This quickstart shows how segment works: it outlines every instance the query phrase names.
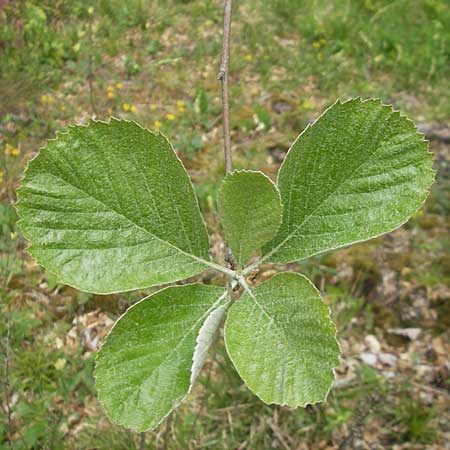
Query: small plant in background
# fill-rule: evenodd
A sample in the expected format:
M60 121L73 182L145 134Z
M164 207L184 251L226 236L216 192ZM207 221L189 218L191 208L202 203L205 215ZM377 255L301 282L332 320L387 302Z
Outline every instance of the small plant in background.
M141 432L155 427L188 396L224 320L226 349L244 383L264 402L297 407L324 401L330 391L340 352L334 325L328 309L314 285L303 275L285 271L254 287L246 279L264 263L288 263L381 235L402 225L424 203L433 180L432 157L413 123L377 100L336 101L313 125L307 127L293 144L280 169L276 185L259 171L231 171L231 159L227 160L227 173L216 198L229 252L226 265L209 258L208 235L189 176L166 137L127 120L93 121L87 126L74 126L50 142L29 165L19 192L18 208L23 232L31 242L30 253L62 282L87 292L107 294L179 281L196 275L209 268L227 276L227 286L220 287L196 283L167 287L135 304L116 322L97 357L96 374L97 394L113 421ZM270 117L264 109L256 110L257 121L270 128ZM201 115L208 111L203 93L198 94L198 108ZM220 77L227 95L227 63L221 69ZM223 104L227 119L227 97Z

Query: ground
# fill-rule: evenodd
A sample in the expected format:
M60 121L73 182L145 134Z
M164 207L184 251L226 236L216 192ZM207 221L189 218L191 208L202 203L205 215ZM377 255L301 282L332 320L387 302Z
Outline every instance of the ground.
M449 141L450 7L445 0L332 0L235 1L232 32L231 75L232 138L235 168L261 169L273 179L290 144L309 121L313 120L337 98L378 97L411 117L430 140L438 176L426 205L404 227L383 237L288 266L289 270L305 272L323 293L337 323L343 357L328 402L298 410L265 405L245 388L227 357L221 338L208 360L195 390L181 408L155 431L145 434L147 448L162 449L430 449L450 449L450 334L450 240ZM96 399L92 370L96 350L115 319L130 305L150 291L104 296L86 294L62 285L32 260L16 222L15 193L26 163L50 137L71 124L113 116L131 119L167 135L190 172L209 229L213 256L222 258L221 230L216 211L215 195L223 174L220 86L217 80L221 42L222 2L212 0L156 1L134 0L71 1L51 0L16 2L0 1L0 274L2 415L0 425L0 447L20 449L133 449L143 438L109 423ZM277 268L265 265L252 282L257 283L271 276ZM207 272L196 278L215 285L225 282L215 274Z

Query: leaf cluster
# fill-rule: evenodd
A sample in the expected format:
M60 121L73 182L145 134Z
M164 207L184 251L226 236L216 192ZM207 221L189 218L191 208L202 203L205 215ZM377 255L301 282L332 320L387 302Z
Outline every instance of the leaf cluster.
M31 243L29 252L62 282L88 292L103 293L119 292L179 281L211 268L226 274L233 286L241 286L243 293L237 301L231 298L227 288L194 283L168 287L136 303L116 322L97 357L96 382L99 397L111 419L140 432L155 427L189 394L224 319L226 349L243 381L262 401L295 407L324 401L331 387L340 352L334 324L320 293L304 275L283 272L255 287L250 287L246 277L265 262L284 264L384 234L402 225L424 202L434 177L431 154L412 122L376 100L354 99L334 104L294 142L281 167L276 184L259 171L235 171L224 178L217 197L224 234L238 265L235 271L210 259L207 232L189 176L167 139L132 122L114 119L109 122L92 121L88 126L74 126L50 142L29 165L19 192L20 227Z

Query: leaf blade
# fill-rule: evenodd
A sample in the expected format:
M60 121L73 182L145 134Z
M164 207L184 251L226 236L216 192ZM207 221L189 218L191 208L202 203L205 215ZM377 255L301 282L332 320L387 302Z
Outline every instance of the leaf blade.
M87 126L70 127L69 131L48 142L47 146L30 162L20 189L17 207L21 218L20 225L26 237L31 241L30 252L43 266L57 275L60 281L86 291L101 293L119 292L178 280L200 273L207 265L208 239L206 230L188 174L165 137L151 132L132 122L113 119L110 123L93 121Z
M303 406L325 400L334 378L333 369L338 365L340 352L336 337L336 331L327 307L323 302L318 291L305 276L295 273L280 273L253 289L252 295L246 293L236 302L230 308L225 327L225 342L228 353L239 374L251 391L266 403L274 403L292 407Z
M254 171L240 170L227 175L218 192L217 199L219 214L221 218L226 239L238 263L244 265L254 251L258 250L263 245L274 237L281 223L282 206L279 191L269 178L261 172Z
M155 427L176 407L181 403L188 394L192 386L192 369L197 336L205 320L211 312L220 307L228 293L223 288L197 284L191 284L166 288L132 306L116 323L106 339L96 359L95 377L99 398L109 416L117 423L138 431L145 431Z
M403 224L424 202L434 178L432 168L432 154L427 151L427 143L420 137L411 121L377 100L353 99L343 103L337 101L311 126L307 127L292 146L279 172L278 183L284 207L282 224L275 239L263 248L264 258L273 262L284 263L300 260L319 253L376 237L394 230Z

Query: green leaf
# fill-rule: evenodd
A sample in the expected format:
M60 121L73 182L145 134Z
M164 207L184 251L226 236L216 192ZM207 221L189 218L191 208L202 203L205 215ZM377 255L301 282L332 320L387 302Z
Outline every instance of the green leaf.
M69 131L50 141L30 163L20 189L18 208L21 218L20 225L25 235L31 242L30 252L40 264L55 274L61 282L89 292L106 293L136 289L183 279L201 272L208 264L208 237L188 174L165 137L143 128L133 122L112 119L110 123L93 121L87 126L70 127Z
M99 398L109 417L117 423L138 431L144 431L155 427L175 408L182 402L189 392L192 385L191 380L194 364L193 360L197 337L204 322L211 312L222 305L228 293L223 288L197 284L191 284L166 288L132 306L116 323L108 336L97 357L95 373L96 383ZM195 370L199 370L198 361Z
M339 347L335 336L336 332L327 307L322 300L318 291L305 276L294 273L281 273L244 294L230 308L225 328L225 339L228 353L242 379L253 392L266 403L274 403L293 407L304 406L325 400L334 378L333 369L339 362Z
M280 225L282 209L279 192L270 179L261 172L247 171L236 171L231 174L227 175L220 188L217 199L219 212L223 225L225 237L237 261L242 265L248 260L252 253L274 237Z
M338 102L331 107L311 126L307 127L292 146L279 172L278 180L283 206L283 221L276 237L263 248L264 260L269 259L273 262L285 263L302 259L325 251L372 238L393 230L403 224L424 202L434 178L432 168L432 155L427 150L427 144L417 132L413 122L376 100L353 99L344 103Z

